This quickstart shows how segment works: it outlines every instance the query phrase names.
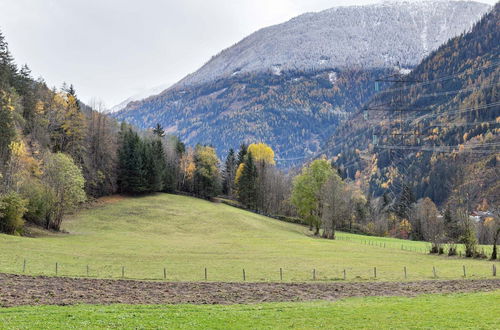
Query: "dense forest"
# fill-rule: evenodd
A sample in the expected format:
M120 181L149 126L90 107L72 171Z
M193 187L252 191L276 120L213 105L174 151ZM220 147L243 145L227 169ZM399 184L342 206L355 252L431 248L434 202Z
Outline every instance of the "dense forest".
M182 193L232 205L280 219L309 226L312 234L334 240L336 230L431 241L432 252L444 253L443 243L451 243L448 254L456 254L453 243L466 244L467 257L486 257L477 250L477 243L495 244L499 234L498 213L479 223L470 220L469 209L458 207L440 213L430 197L442 205L441 200L421 192L410 174L402 178L390 154L385 167L383 159L386 152L374 145L363 148L359 147L374 135L383 136L383 132L372 133L359 119L348 122L360 124L344 127L360 137L359 143L345 134L344 140L333 144L342 150L331 160L324 157L306 163L300 171L284 171L279 168L272 145L256 141L228 139L224 162L220 161L215 148L210 145L210 120L201 119L194 114L185 120L199 120L207 143L189 147L160 124L142 131L102 114L100 104L85 105L78 99L75 87L64 85L61 89L49 88L42 79L33 79L27 66L18 69L11 55L4 37L0 34L0 232L12 234L26 234L31 226L40 226L50 230L60 230L65 215L100 197L117 193L135 195L162 192ZM332 122L324 121L327 126L337 122L339 116L346 116L345 109L323 111L318 104L328 105L324 94L339 95L357 108L368 97L409 102L425 107L422 94L432 91L413 88L400 99L390 89L379 94L349 89L348 82L357 81L356 89L383 75L381 71L374 75L352 72L357 78L345 79L346 72L327 75L328 79L315 76L304 97L296 98L302 91L282 81L283 77L266 77L272 86L265 95L254 95L255 99L289 98L290 105L300 99L308 99L314 109L310 116L331 116ZM490 39L498 38L498 34L482 38L478 45L472 38L473 51L464 47L466 54L479 52L480 60L468 61L459 52L456 59L467 64L447 68L447 64L432 60L452 46L446 45L415 69L410 77L428 80L452 72L468 72L467 84L481 84L481 92L443 98L438 110L461 106L478 108L484 104L491 104L498 96L497 86L498 72L492 59L498 49ZM492 147L498 131L484 123L499 119L480 111L467 114L466 122L474 125L457 125L447 129L447 134L436 131L432 141L467 145L471 141L481 141ZM432 173L437 163L445 163L444 172L423 180L423 184L441 186L434 180L453 180L445 175L464 172L449 171L453 164L459 169L461 151L475 148L459 147L453 162L441 154L428 156L424 152L413 153L415 168ZM497 172L497 155L480 157L487 181L489 168ZM288 145L299 145L301 141L286 133L291 125L286 118L277 116L284 129L277 135L291 138ZM382 192L393 186L397 178L403 182L400 190L394 189L394 197ZM206 90L206 95L232 92L219 86L213 90ZM472 35L488 22L487 17L473 29ZM491 208L487 199L480 207L487 212ZM470 87L454 84L452 88L470 91ZM391 133L387 138L379 143L391 144ZM245 97L251 94L251 85L247 85ZM464 206L464 200L457 200L458 206ZM243 141L238 150L230 149ZM494 33L498 33L498 27L489 28ZM392 129L379 125L378 129Z
M498 207L500 202L499 161L499 142L500 123L499 84L500 72L499 61L500 47L499 4L470 31L451 40L429 56L408 75L387 77L386 81L396 81L391 87L377 94L352 118L341 126L328 144L344 177L362 180L366 185L364 189L374 196L386 195L393 200L406 189L411 191L415 198L429 197L442 208L451 207L456 204L467 205L468 211Z

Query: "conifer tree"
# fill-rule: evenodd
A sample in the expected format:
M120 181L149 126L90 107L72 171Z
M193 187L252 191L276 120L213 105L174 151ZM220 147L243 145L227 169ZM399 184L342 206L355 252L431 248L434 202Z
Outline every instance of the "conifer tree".
M158 192L163 190L166 172L166 167L165 156L162 143L160 139L155 139L145 144L144 153L146 167L145 171L147 178L149 187L147 188L151 192Z
M161 138L162 137L164 137L165 133L164 129L163 128L160 123L157 123L156 127L153 130L153 134Z
M121 139L118 154L118 172L118 184L122 193L127 193L134 194L143 193L148 190L148 185L146 179L146 174L144 170L144 161L143 157L144 153L143 148L143 144L137 134L131 128L126 125L122 125L122 129L120 133Z
M251 209L255 209L257 202L257 169L254 163L253 157L251 153L247 153L244 161L242 170L241 175L238 181L238 198L241 203L247 207Z
M235 190L235 184L234 184L237 166L237 161L235 155L234 149L231 148L226 159L224 171L223 193L229 196L232 196Z
M395 206L395 213L402 219L406 219L408 220L410 216L412 205L415 204L416 200L412 190L407 184L404 184L401 192Z
M245 157L247 153L248 147L246 144L241 144L240 147L240 149L238 153L237 160L237 164L238 166L243 163L245 162Z

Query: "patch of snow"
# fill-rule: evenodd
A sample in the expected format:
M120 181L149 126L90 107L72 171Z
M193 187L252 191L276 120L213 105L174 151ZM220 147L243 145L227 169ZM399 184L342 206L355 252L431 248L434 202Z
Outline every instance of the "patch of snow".
M271 68L273 74L279 76L283 73L282 72L281 65L277 64L279 65L273 65Z
M400 68L399 71L400 74L404 75L408 75L412 70L407 68Z
M328 74L329 80L332 84L333 85L335 85L336 82L338 77L337 78L337 73L335 72L331 72Z

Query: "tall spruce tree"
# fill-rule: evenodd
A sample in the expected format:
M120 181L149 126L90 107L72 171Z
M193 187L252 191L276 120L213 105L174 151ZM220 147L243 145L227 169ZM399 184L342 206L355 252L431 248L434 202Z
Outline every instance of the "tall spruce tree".
M234 194L235 188L235 178L237 167L237 161L235 155L234 149L231 148L226 159L224 171L223 193L226 195L231 196Z
M257 204L257 180L258 178L257 169L255 165L253 157L251 153L247 153L244 160L242 172L240 177L238 181L238 198L240 202L248 208L255 209Z
M166 163L164 151L161 139L154 139L146 143L145 154L146 161L147 166L146 173L149 185L149 192L158 192L163 190L164 186L166 171Z
M401 192L395 206L395 213L402 219L409 219L411 211L413 204L415 204L416 200L412 190L407 184L404 184Z
M161 124L159 123L158 122L156 126L153 130L153 134L161 138L165 136L165 132Z
M240 147L240 149L237 156L237 166L245 162L245 157L247 153L248 147L246 144L241 144Z
M143 155L144 157L144 145L137 133L132 130L129 126L123 124L120 134L120 145L118 151L118 182L119 188L122 193L135 194L139 194L148 191L148 184L146 177Z

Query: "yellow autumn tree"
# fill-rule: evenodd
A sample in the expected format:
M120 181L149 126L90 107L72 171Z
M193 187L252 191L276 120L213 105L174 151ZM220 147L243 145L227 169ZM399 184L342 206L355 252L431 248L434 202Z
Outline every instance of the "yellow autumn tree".
M235 176L235 183L238 184L240 178L243 172L244 167L244 163L242 163L238 166Z
M271 165L275 165L274 155L274 151L271 147L264 143L253 143L255 144L250 144L248 148L248 152L251 153L256 163L262 161L267 164Z

